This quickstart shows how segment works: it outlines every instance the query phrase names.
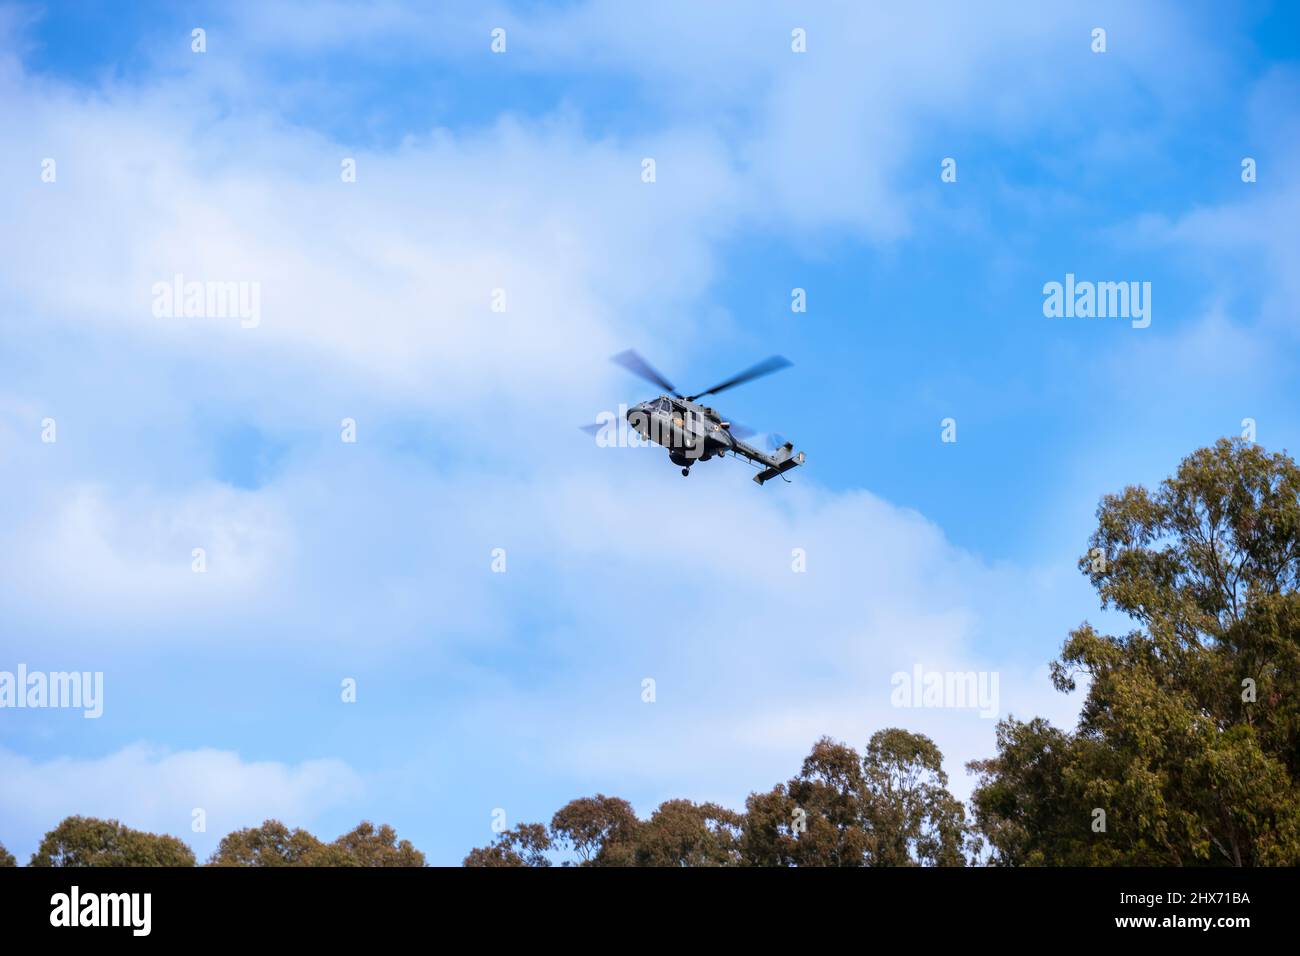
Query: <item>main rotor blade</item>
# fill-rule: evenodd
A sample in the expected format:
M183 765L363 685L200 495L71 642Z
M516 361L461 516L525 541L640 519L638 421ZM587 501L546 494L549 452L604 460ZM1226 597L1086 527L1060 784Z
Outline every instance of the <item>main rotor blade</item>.
M728 429L731 435L738 439L745 440L752 437L757 434L756 430L743 425L734 421L730 421Z
M675 396L681 397L675 387L633 350L629 349L612 357L612 361Z
M794 364L782 356L774 355L708 390L687 397L687 401L694 401L702 397L720 392L727 389L763 376Z

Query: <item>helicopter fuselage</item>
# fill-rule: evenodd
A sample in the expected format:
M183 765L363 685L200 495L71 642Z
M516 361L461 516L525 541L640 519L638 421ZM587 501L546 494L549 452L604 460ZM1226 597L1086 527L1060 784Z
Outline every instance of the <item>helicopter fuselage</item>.
M734 448L738 440L731 436L727 423L720 418L714 410L695 403L663 395L655 399L628 408L627 417L630 427L643 437L668 449L675 464L685 464L705 460Z
M671 461L680 466L682 475L687 476L695 462L723 456L729 452L758 464L762 470L753 477L759 485L803 463L805 459L803 453L795 453L791 442L784 442L769 455L746 443L734 434L730 424L713 409L698 403L697 399L716 394L789 366L791 362L781 356L773 355L712 387L692 395L684 395L636 352L630 349L611 357L613 361L639 377L665 390L658 397L628 408L626 417L631 428L641 436L667 449Z
M790 443L786 443L771 456L732 435L729 423L712 408L678 397L661 395L655 399L630 407L627 413L628 425L643 437L667 449L671 461L682 468L683 475L687 475L692 464L731 453L764 466L764 471L754 477L759 484L802 463L805 459L802 452L795 454Z

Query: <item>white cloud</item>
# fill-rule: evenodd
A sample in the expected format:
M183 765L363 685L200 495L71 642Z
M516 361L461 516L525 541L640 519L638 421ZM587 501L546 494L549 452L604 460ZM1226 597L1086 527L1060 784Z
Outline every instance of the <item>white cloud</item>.
M28 498L24 522L11 530L0 565L6 582L1 590L11 608L27 604L48 621L67 614L102 625L124 619L138 622L172 620L180 613L199 615L263 596L275 584L275 570L292 560L291 546L281 525L282 518L265 499L214 482L177 496L150 494L113 495L94 485L71 484L48 488Z
M12 308L51 323L110 322L116 336L160 342L182 355L202 355L218 366L269 369L303 362L419 403L463 404L577 378L593 356L608 354L624 337L618 311L646 295L666 304L698 293L708 276L707 220L729 193L721 158L708 139L665 139L660 145L666 183L640 185L638 154L599 143L584 143L575 129L506 123L479 137L461 141L438 135L388 155L346 150L303 133L269 132L259 124L234 121L199 130L199 119L152 102L58 105L22 86L5 91L25 117L8 128L3 175L16 181L35 180L27 143L58 159L59 180L11 195L5 217L14 225L3 268ZM151 289L179 274L190 280L258 282L262 324L242 330L236 319L159 319L151 314ZM226 142L259 140L271 135L276 146L213 165ZM358 183L340 183L337 171L344 155L358 159ZM491 312L493 289L506 291L506 313ZM172 145L177 137L202 143L188 156ZM48 223L76 221L76 230L49 230Z
M0 748L0 815L8 847L23 863L38 845L40 836L69 814L118 819L129 827L177 836L193 848L201 863L226 833L276 817L291 826L310 827L324 812L355 801L363 791L359 778L345 763L334 759L307 760L295 765L266 761L245 761L235 752L210 749L172 751L141 743L98 758L66 757L37 761ZM197 808L206 812L206 833L192 832L193 811Z
M932 730L952 763L991 752L992 723L970 714L899 712L889 706L890 674L913 666L1002 672L1004 708L1028 715L1052 694L1038 666L1065 636L1061 614L1088 597L1074 568L998 566L954 547L935 524L866 492L826 493L810 479L756 491L740 463L709 463L685 484L658 454L596 451L572 429L616 393L602 360L634 337L666 340L665 364L692 345L690 314L714 279L717 243L756 225L797 235L843 226L879 239L905 233L915 197L896 183L930 122L1007 124L1070 80L1056 75L1059 49L1087 41L1080 23L1009 7L982 14L963 4L919 27L878 9L847 8L857 28L841 32L811 12L809 59L792 61L785 12L752 19L707 6L689 32L650 9L634 35L600 4L582 8L544 37L522 25L511 41L529 68L563 64L634 71L656 104L686 109L686 122L620 139L594 137L572 116L533 121L504 118L470 135L431 131L390 150L358 150L285 123L250 99L231 117L209 93L232 74L182 77L167 87L108 87L90 96L12 71L0 75L0 177L21 187L0 195L0 295L13 330L35 344L36 364L0 403L5 492L26 503L24 521L2 524L8 608L89 644L136 621L142 646L175 639L165 620L184 616L190 641L312 640L320 663L396 646L412 670L437 659L446 692L460 695L468 735L533 745L534 770L684 793L742 791L788 777L817 734L834 733L861 747L870 732L893 723ZM215 750L165 754L136 746L99 760L3 757L5 817L30 834L69 812L116 814L131 825L180 831L192 806L209 806L210 833L276 816L303 821L359 785L340 763L250 764ZM215 406L297 439L294 455L262 488L244 493L216 486L188 463L204 439L196 410ZM149 288L179 272L190 278L262 282L262 326L152 317ZM281 33L307 50L411 29L405 13L377 4ZM419 454L408 453L382 423L404 415L429 423ZM59 404L59 448L40 450L31 420ZM360 443L343 447L336 433L342 415L359 417ZM190 548L208 545L208 576L191 574ZM58 157L59 183L38 182L39 159ZM11 652L47 639L36 628L9 638ZM490 574L490 549L507 547L510 572ZM658 159L659 183L639 182L641 156ZM358 183L338 181L343 156L358 158ZM498 783L527 789L529 778L510 765ZM659 702L641 704L640 681L658 680ZM708 109L737 114L713 129L698 120ZM790 572L793 547L807 550L808 574ZM507 290L508 313L488 310L496 287ZM1028 89L1029 106L999 89Z
M1070 724L1078 702L1053 692L1044 667L1077 618L1062 618L1062 610L1092 603L1073 564L1039 570L991 565L952 546L932 523L865 493L849 496L826 494L796 483L780 496L743 498L734 492L745 475L726 462L685 482L669 472L647 475L636 461L623 459L618 480L586 478L474 490L478 514L455 526L453 540L485 542L482 554L470 553L471 572L439 583L459 592L492 583L500 610L516 629L500 638L495 659L511 662L465 702L462 720L485 738L527 750L526 773L513 763L480 771L489 787L518 803L533 773L571 775L594 791L713 794L737 805L749 789L764 787L791 774L816 736L832 733L861 747L873 731L895 724L931 733L947 755L955 791L967 792L964 761L994 752L994 721L969 710L899 710L891 705L891 675L921 665L928 670L997 671L1000 682L998 716L1044 714ZM508 546L510 570L492 581L485 546L493 540ZM806 549L808 572L791 571L792 547ZM641 701L643 679L656 681L656 702ZM458 513L462 490L446 503Z

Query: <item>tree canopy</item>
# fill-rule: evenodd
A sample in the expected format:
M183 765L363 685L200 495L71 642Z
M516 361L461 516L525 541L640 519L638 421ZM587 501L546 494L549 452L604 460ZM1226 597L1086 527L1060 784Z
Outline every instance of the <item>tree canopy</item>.
M126 867L151 866L192 866L196 864L193 851L176 837L134 830L115 820L105 820L89 817L71 816L47 833L31 859L29 865L43 867L72 867L95 866Z
M863 756L848 745L824 738L815 744L797 776L767 792L751 794L743 814L715 804L676 799L665 801L642 821L627 801L601 794L572 801L554 815L549 829L539 824L525 824L501 834L492 845L470 851L465 866L550 866L549 850L570 857L563 862L581 866L902 865L963 865L969 834L962 805L948 791L940 751L927 736L891 728L873 735Z
M1224 439L1189 456L1155 492L1136 486L1102 499L1089 550L1079 561L1103 601L1128 615L1138 626L1124 635L1103 635L1086 623L1071 633L1051 671L1056 688L1070 692L1086 680L1086 695L1075 732L1058 731L1042 721L1004 721L998 728L998 756L971 764L982 780L973 797L974 817L990 844L994 862L1005 864L1259 865L1300 863L1300 593L1300 470L1286 454L1271 454L1246 441Z
M262 867L310 865L309 860L323 851L324 844L305 830L289 828L278 820L267 820L260 827L248 828L233 832L222 838L217 849L209 859L208 866L258 866Z
M328 845L303 829L290 829L278 820L267 820L259 827L235 831L223 838L207 863L212 866L405 867L423 867L426 857L407 840L398 841L395 830L387 824L378 827L366 820Z

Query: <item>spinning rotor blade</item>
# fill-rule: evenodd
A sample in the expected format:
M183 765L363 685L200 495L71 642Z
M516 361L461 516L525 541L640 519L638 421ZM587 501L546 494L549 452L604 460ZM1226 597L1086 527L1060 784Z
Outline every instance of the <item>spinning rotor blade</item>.
M774 355L725 381L707 390L695 395L687 396L687 401L694 401L702 397L716 393L787 367L793 364L783 357Z
M680 392L633 350L630 349L613 356L611 360L640 377L658 386L676 397L681 397Z
M744 441L758 433L753 429L736 422L732 421L728 423L728 431L735 437Z

